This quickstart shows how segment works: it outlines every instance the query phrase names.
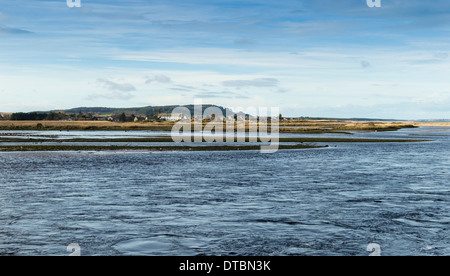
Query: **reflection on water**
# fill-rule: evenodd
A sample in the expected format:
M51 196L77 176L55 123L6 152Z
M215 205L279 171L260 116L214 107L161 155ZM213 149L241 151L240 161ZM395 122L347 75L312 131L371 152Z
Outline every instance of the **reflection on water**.
M221 152L32 152L0 153L0 255L67 255L66 246L71 243L79 243L83 255L368 255L366 248L369 243L379 243L383 255L450 255L450 185L450 134L442 129L422 128L380 133L355 133L351 138L416 138L429 137L435 141L422 143L340 144L327 149L281 150L274 154L261 154L257 151ZM132 135L155 136L154 133L133 132ZM59 132L38 133L48 135L60 135ZM125 135L101 132L97 135ZM91 138L98 132L84 133Z

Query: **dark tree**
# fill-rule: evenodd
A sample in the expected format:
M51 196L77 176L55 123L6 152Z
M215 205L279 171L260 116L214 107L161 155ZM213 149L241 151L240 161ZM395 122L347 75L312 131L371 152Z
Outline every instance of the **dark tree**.
M119 121L122 122L126 122L127 119L125 113L122 113L119 117Z

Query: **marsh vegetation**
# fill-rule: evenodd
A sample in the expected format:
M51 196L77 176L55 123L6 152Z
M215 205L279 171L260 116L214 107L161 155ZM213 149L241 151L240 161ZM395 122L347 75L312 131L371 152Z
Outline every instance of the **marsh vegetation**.
M142 130L165 131L171 131L175 123L166 121L158 122L124 122L126 123L103 121L0 121L0 130ZM351 121L313 120L297 120L293 121L280 121L279 128L280 133L348 133L348 131L393 131L405 128L414 128L419 124L412 122L373 122ZM259 125L252 125L247 122L244 128L247 131L259 127ZM239 128L235 122L235 131ZM203 122L203 127L209 123ZM190 128L194 129L193 123ZM270 121L268 127L270 132Z

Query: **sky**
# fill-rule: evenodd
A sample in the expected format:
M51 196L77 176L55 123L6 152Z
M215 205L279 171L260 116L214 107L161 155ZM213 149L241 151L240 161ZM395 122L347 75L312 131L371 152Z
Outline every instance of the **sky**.
M278 107L283 116L300 116L345 118L354 117L393 119L450 119L450 0L381 0L381 7L369 8L365 0L280 0L276 1L194 0L81 0L81 7L69 8L65 0L8 0L0 4L0 112L24 112L82 107L135 107L153 105L178 105L191 104L199 100L206 104L215 104L231 108L242 107Z

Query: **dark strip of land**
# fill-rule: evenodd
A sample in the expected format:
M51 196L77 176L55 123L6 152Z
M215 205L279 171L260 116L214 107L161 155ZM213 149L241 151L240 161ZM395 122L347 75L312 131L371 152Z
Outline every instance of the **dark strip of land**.
M0 142L29 143L41 143L45 142L50 143L50 142L57 143L110 143L118 142L125 143L150 143L161 142L168 143L173 142L172 137L161 137L139 138L120 138L106 139L84 138L62 139L56 139L52 138L46 139L38 138L34 139L28 138L0 138ZM279 138L279 143L284 143L288 142L293 143L394 143L417 142L425 142L431 140L405 139L373 139L351 138L328 138L306 137L297 138L299 137L286 138ZM235 137L232 141L226 141L226 139L221 139L225 142L233 143L240 142L269 142L259 137L255 141L246 136L245 141ZM193 137L185 137L187 142L194 141ZM203 137L203 142L211 141L208 137Z
M235 146L185 146L153 146L149 147L127 146L83 146L61 145L54 146L40 145L24 145L22 146L0 146L0 152L32 151L125 151L123 150L132 151L147 151L151 152L162 151L234 151L257 150L261 149L261 145ZM297 144L295 145L279 145L278 149L300 149L323 148L328 146L307 145Z

